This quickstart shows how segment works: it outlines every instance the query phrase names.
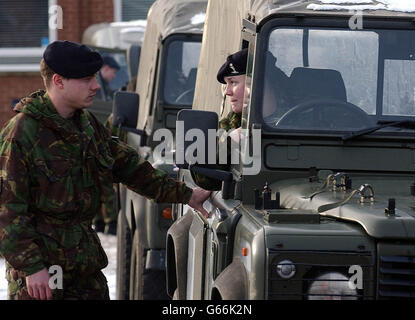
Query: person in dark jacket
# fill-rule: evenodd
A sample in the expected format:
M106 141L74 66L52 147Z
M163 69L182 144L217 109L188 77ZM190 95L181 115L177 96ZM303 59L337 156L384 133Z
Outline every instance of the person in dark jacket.
M103 64L98 74L98 78L99 84L101 88L97 92L96 96L102 100L107 101L113 101L113 96L115 92L110 86L111 81L116 77L116 75L120 68L120 66L117 62L113 57L107 55L103 55Z

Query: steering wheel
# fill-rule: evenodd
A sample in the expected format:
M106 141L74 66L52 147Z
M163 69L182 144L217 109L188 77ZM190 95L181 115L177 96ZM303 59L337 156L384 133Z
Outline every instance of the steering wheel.
M193 101L191 101L194 95L194 88L192 88L187 90L182 93L176 98L175 103L184 103L188 104L190 101L190 105Z
M307 128L314 129L316 128L337 130L352 129L361 129L373 125L367 113L355 105L351 103L336 99L319 98L311 100L298 104L288 111L277 121L276 126L278 128L303 129Z

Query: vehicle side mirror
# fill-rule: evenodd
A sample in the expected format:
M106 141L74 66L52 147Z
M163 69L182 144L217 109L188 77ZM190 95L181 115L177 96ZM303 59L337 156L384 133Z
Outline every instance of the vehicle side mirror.
M182 109L177 113L176 136L180 129L183 129L183 136L181 140L179 136L176 137L182 141L176 141L176 155L183 155L184 159L183 163L178 162L178 164L183 164L185 166L189 165L188 160L187 152L189 152L189 147L192 146L191 150L193 150L193 157L199 159L203 159L205 164L210 163L208 162L209 148L208 140L209 134L209 129L212 129L216 132L218 128L218 117L217 113L208 111L196 110ZM186 141L186 134L190 134L194 136L192 141ZM204 157L196 155L198 151L204 151ZM196 141L198 148L194 149ZM203 147L204 147L204 150L198 149ZM192 163L193 165L199 162L196 162ZM203 142L199 140L203 138Z
M209 168L209 153L213 158L216 164L216 135L218 128L218 117L217 113L208 111L183 109L177 114L176 133L176 165L181 168L188 169L193 172L201 174L207 177L222 181L222 195L223 199L232 199L234 194L235 184L233 180L233 176L231 172ZM208 135L211 128L215 132L214 139L214 150L209 150L209 138L213 137ZM204 146L204 157L198 157L197 152ZM193 153L192 158L197 161L188 162L189 153ZM186 139L187 134L195 137L190 141L185 141L191 139ZM183 137L179 137L178 132L181 128ZM203 139L203 143L199 143L199 139ZM191 132L189 132L193 129L198 129ZM201 159L204 162L197 162ZM197 144L196 148L192 145ZM183 157L181 160L180 155Z
M122 129L142 136L141 140L141 144L144 145L146 141L146 135L145 131L136 129L137 123L138 114L139 106L139 96L136 92L123 91L119 91L114 94L113 109L113 126L119 127Z
M128 128L136 128L137 124L138 111L139 105L139 96L137 93L124 91L119 91L114 94L113 109L113 126L120 126Z

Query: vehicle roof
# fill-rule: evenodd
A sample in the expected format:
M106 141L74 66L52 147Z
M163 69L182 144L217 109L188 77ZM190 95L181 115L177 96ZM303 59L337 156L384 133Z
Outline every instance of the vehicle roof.
M82 41L83 44L94 47L98 47L114 49L127 49L134 44L141 44L143 40L144 34L146 27L146 20L132 20L134 21L123 22L101 23L91 25L84 31Z
M147 20L147 28L155 28L157 33L164 39L174 33L192 33L201 34L203 31L206 8L208 0L158 0L153 3L148 13Z
M253 0L250 11L255 17L257 23L273 13L295 13L307 15L313 15L317 14L326 15L345 15L350 16L350 10L362 11L364 15L382 17L415 17L415 1L411 0Z
M137 91L140 96L140 102L138 122L138 128L143 129L147 123L149 110L151 102L151 91L153 87L154 79L154 73L156 69L157 50L161 42L169 36L175 34L202 34L204 26L206 9L208 0L156 0L151 7L148 13L147 20L147 25L141 52L138 78L137 79Z

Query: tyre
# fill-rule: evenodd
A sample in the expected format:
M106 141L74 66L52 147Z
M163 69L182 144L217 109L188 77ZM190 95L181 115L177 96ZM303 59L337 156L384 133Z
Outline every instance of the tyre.
M164 270L157 270L145 269L145 265L147 250L140 244L139 239L138 230L136 230L134 234L132 246L130 273L130 300L170 300L170 298L167 294L166 287L166 274Z
M130 271L131 257L132 239L131 232L125 215L122 210L118 213L117 224L117 262L116 285L116 300L129 300L129 289L130 279L129 281Z

